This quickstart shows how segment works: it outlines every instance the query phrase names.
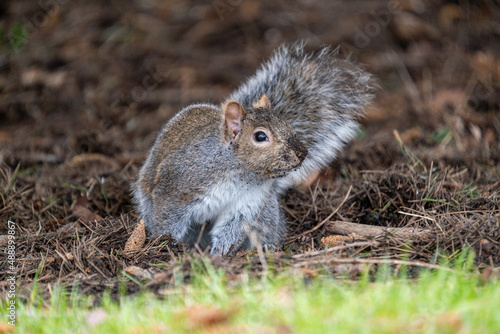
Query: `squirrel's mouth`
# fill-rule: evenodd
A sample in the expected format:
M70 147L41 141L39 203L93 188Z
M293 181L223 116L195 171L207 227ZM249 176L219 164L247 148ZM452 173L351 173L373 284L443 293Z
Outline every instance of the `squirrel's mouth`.
M289 168L275 169L266 173L266 176L270 178L277 178L286 177L291 171L295 169L295 168L290 167L292 168Z

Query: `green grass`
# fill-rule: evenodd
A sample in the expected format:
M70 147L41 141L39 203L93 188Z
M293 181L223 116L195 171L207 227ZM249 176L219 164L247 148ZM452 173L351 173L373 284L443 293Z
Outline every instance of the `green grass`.
M455 272L444 270L421 270L418 279L405 279L404 267L396 277L388 266L380 267L374 280L366 273L357 281L335 279L324 273L311 280L304 279L300 272L289 270L268 275L262 280L243 275L238 283L227 280L224 273L200 262L193 267L195 274L190 285L182 284L183 276L175 278L179 283L174 289L163 291L165 298L161 300L146 292L133 297L122 296L117 302L106 296L98 309L90 307L92 296L81 297L74 291L68 295L59 289L53 290L51 301L45 306L35 297L29 302L18 304L17 329L19 333L172 333L352 333L500 333L500 282L492 280L483 282L462 263ZM1 305L1 313L5 314L5 305Z

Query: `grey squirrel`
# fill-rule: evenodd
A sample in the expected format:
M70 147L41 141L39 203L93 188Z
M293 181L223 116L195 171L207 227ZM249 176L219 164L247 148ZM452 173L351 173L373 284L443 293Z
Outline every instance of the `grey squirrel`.
M183 109L162 127L133 187L133 195L149 236L167 233L191 246L197 245L203 249L210 247L211 254L225 254L257 246L273 250L285 236L286 224L278 198L285 191L332 162L338 152L354 135L358 126L357 120L372 97L371 76L348 60L339 58L336 51L326 47L315 54L305 52L303 42L289 47L283 46L244 84L232 94L222 105L194 104Z

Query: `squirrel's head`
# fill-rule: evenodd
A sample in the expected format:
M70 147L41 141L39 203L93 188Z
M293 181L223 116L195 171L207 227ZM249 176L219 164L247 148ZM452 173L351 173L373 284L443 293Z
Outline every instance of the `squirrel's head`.
M268 97L264 95L246 111L239 102L232 100L225 102L222 107L225 115L224 134L232 147L236 157L246 168L266 178L284 177L295 168L299 167L308 153L306 148L290 125L277 117L273 115L271 104Z

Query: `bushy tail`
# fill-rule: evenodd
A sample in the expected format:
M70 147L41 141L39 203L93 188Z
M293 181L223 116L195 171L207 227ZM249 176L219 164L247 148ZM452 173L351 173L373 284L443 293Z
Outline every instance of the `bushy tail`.
M309 152L301 167L286 177L277 181L277 186L282 192L295 184L300 183L311 174L331 163L339 151L355 134L358 124L356 120L361 115L372 97L373 88L370 75L350 61L339 57L336 50L326 47L316 54L305 52L303 42L290 47L282 46L272 56L249 80L233 93L230 97L247 107L260 98L262 94L266 94L270 100L274 112L293 127Z

